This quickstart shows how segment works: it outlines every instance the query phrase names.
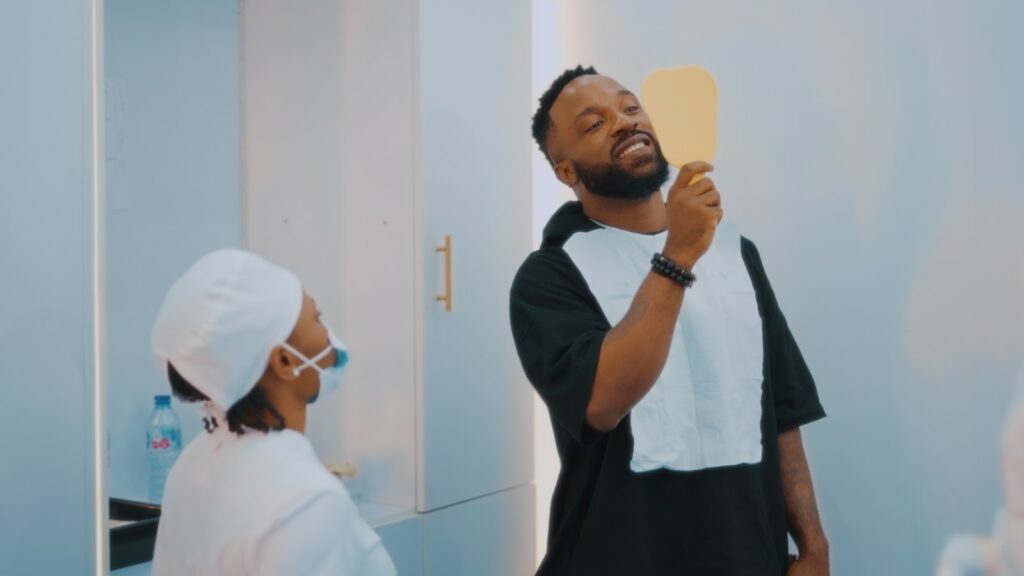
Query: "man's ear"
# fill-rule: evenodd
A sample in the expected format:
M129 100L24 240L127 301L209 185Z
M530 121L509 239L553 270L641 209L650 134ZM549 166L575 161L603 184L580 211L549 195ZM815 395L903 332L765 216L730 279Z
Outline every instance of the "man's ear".
M270 354L270 359L268 365L268 371L272 372L279 380L290 381L295 379L299 376L295 372L295 368L298 366L297 361L283 346L276 346Z
M575 186L579 179L572 162L568 160L563 160L553 165L553 167L555 174L559 181L571 188Z

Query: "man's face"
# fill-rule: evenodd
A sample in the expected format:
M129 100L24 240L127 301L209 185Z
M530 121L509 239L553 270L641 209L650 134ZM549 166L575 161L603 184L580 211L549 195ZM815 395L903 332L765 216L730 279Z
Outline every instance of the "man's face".
M572 179L571 173L592 193L612 198L635 199L645 198L660 188L668 178L668 164L662 154L651 123L635 95L610 78L597 75L586 75L575 79L566 86L554 103L550 113L554 128L548 139L549 152L561 180ZM567 164L574 168L571 172L566 170Z

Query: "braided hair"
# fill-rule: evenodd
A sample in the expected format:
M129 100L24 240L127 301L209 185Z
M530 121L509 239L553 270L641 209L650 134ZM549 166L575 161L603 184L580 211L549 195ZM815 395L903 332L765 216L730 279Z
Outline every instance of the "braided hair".
M231 406L227 413L228 426L230 431L240 436L245 434L245 427L266 433L272 430L279 431L285 428L285 420L283 416L273 405L259 387L254 387L248 394ZM174 395L184 402L202 402L209 401L208 397L197 389L180 374L172 364L168 363L168 378ZM206 432L212 432L217 426L216 420L206 422ZM268 424L264 417L267 413L276 420L276 424Z

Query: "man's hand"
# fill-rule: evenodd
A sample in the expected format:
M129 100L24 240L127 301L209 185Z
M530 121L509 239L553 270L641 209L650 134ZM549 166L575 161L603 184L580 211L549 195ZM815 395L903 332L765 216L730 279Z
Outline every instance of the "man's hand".
M697 261L708 249L713 240L716 228L722 217L721 197L710 177L691 184L694 177L713 170L712 166L705 162L692 162L683 167L668 193L666 204L668 215L668 233L665 247L663 251L664 255L690 270Z
M786 576L829 576L830 572L828 554L813 554L801 554L790 566L786 573Z
M635 295L627 313L604 337L590 398L586 410L586 421L594 430L611 431L652 388L664 367L682 304L685 291L679 284L654 272L650 272ZM668 234L663 254L689 270L709 247L722 214L720 197L711 180L706 178L693 185L689 184L695 176L712 170L711 164L696 162L684 166L668 194L666 205L668 216Z

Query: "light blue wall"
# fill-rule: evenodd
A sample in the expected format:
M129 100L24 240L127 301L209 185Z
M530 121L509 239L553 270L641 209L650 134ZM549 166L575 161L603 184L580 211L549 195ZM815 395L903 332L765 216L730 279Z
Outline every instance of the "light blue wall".
M90 3L77 0L53 0L45 2L0 2L0 279L0 347L4 352L0 436L0 574L85 574L95 566L95 529L93 403L92 192L91 32Z
M162 298L172 282L197 258L213 248L242 245L242 212L240 150L239 39L238 6L236 0L107 0L105 8L107 141L108 348L109 370L110 494L115 496L144 499L147 493L147 465L145 457L145 425L156 394L170 391L150 352L149 335ZM191 407L174 403L184 422L187 443L199 428Z
M1019 59L1024 52L1024 4L1007 0L972 3L873 0L814 2L627 2L580 0L559 3L556 49L546 54L560 66L589 62L638 91L644 74L657 67L699 64L713 71L721 96L716 180L727 212L759 246L778 297L819 384L830 418L805 430L838 576L929 574L944 540L954 531L987 532L1000 501L998 435L1014 379L1024 360L1024 198L1021 188L1024 81ZM560 194L552 177L540 196Z

